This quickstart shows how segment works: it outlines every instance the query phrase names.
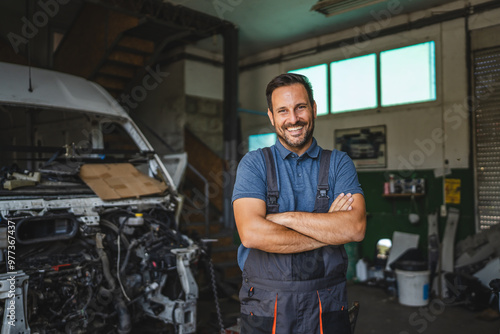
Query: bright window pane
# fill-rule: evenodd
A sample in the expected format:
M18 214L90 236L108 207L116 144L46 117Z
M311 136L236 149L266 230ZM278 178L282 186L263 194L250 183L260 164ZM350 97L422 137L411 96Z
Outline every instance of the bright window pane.
M332 113L336 113L354 110L376 108L377 106L377 90L376 67L376 54L369 54L369 55L338 61L331 63L331 105Z
M312 85L314 98L317 105L317 115L324 115L328 114L327 103L327 65L325 64L290 71L287 73L294 73L303 75L307 77Z
M264 134L250 135L248 141L249 145L249 151L257 150L257 149L271 146L276 143L276 138L277 138L275 133L266 133L268 134Z
M382 106L387 106L436 100L436 94L435 50L435 43L432 41L428 42L391 50L380 53L381 61L381 92Z

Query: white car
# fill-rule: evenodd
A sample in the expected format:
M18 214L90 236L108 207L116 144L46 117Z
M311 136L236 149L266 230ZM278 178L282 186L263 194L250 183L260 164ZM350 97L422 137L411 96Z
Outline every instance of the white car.
M144 136L125 111L102 87L81 78L53 71L31 68L17 65L0 63L0 160L1 164L0 219L0 298L4 300L2 333L130 333L138 322L153 318L175 328L175 333L195 333L198 287L189 266L199 257L200 247L178 231L176 216L178 198L176 188L167 170Z

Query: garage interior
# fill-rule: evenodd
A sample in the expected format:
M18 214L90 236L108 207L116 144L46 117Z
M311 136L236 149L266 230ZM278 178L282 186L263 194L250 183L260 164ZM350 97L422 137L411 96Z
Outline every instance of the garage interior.
M238 163L247 151L274 144L276 137L267 115L265 87L279 73L296 72L314 76L313 87L320 101L314 137L322 148L347 151L354 161L366 201L367 231L363 241L346 245L350 263L347 270L349 303L360 302L354 333L496 333L500 330L499 289L488 285L494 279L500 279L500 73L500 2L493 0L345 0L281 0L277 1L249 0L5 0L0 3L0 62L50 70L81 77L103 87L139 128L167 168L176 190L178 210L175 218L179 232L204 245L211 260L194 274L198 287L196 333L218 333L222 327L229 333L238 333L240 270L237 263L237 250L240 243L230 200ZM404 282L403 272L428 271L422 285L428 284L428 296L409 296L411 302L424 297L423 305L403 305L397 287ZM145 317L129 333L192 333L173 323L151 323ZM11 110L1 105L3 139L13 137L22 116L6 116ZM426 265L422 270L395 267L400 259ZM26 87L37 89L37 77L25 74ZM1 154L3 184L8 178L4 158ZM39 146L36 135L23 145ZM337 90L346 86L341 104ZM48 150L42 152L45 160L53 160ZM391 75L396 84L391 85L384 80ZM426 70L410 71L422 63ZM4 73L0 73L0 81L9 81ZM2 211L3 223L10 217Z

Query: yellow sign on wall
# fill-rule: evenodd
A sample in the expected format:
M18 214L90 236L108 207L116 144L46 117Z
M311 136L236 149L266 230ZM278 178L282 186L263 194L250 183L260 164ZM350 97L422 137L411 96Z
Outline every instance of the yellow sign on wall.
M445 202L451 204L460 204L461 186L461 180L459 179L445 179Z

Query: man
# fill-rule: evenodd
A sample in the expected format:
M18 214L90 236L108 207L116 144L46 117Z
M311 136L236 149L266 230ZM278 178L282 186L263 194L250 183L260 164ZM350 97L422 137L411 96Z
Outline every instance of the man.
M277 143L268 149L249 152L239 164L232 198L235 218L242 244L238 252L238 262L242 270L243 282L240 292L242 333L302 333L306 334L325 333L350 333L345 286L345 273L347 266L347 257L342 244L363 240L366 226L365 202L353 163L345 153L337 151L329 152L320 148L313 137L316 108L310 83L305 76L294 74L282 74L272 80L267 87L268 116L278 136Z

